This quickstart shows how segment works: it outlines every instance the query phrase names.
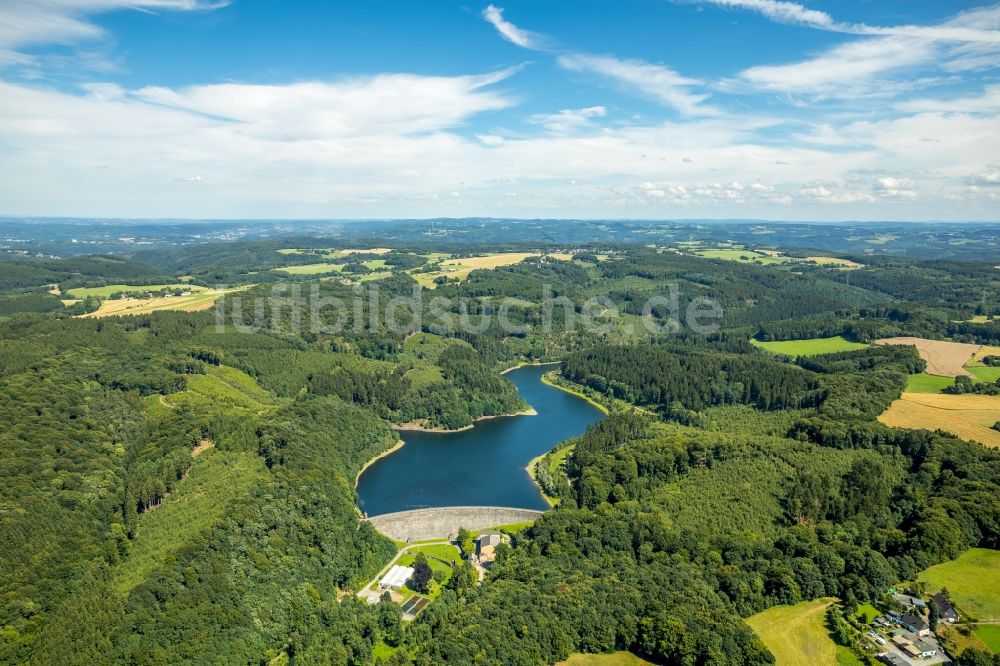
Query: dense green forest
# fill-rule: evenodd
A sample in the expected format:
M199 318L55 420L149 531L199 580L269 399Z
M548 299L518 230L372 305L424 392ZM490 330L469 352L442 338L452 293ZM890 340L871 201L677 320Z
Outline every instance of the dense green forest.
M627 243L591 243L568 259L546 256L565 247L522 242L484 246L437 244L400 232L389 253L352 253L343 270L290 273L274 269L322 264L332 246L376 247L362 238L243 242L145 250L141 254L7 260L0 267L0 664L549 664L576 652L627 650L663 664L770 664L774 658L742 619L771 606L831 596L858 603L878 600L889 586L975 546L1000 549L1000 453L941 432L890 429L875 420L926 365L911 347L884 346L795 358L770 353L750 342L843 336L858 343L900 334L1000 345L1000 323L989 319L1000 300L1000 274L990 262L865 257L861 267L744 264ZM360 519L354 482L366 462L397 444L393 423L449 429L527 408L501 369L535 361L560 361L561 379L611 407L610 415L542 461L539 481L559 505L502 547L483 585L461 574L411 623L390 600L368 606L353 594L388 563L398 547ZM50 289L173 284L182 278L194 284L238 286L215 310L91 318L100 297L83 307ZM434 268L434 251L464 255L518 249L538 256L414 290L417 278ZM706 298L723 312L716 331L699 335L684 325L685 312ZM995 383L960 381L952 391L995 394ZM372 315L398 298L393 325ZM650 308L647 299L677 293ZM584 303L600 298L597 316Z

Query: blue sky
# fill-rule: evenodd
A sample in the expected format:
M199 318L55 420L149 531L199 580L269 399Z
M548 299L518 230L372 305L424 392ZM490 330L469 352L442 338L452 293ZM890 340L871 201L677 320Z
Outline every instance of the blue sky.
M481 216L603 218L739 218L841 220L1000 220L1000 4L932 0L846 0L803 4L781 0L603 0L500 3L154 0L5 0L0 3L0 214L120 217L275 217L279 218Z

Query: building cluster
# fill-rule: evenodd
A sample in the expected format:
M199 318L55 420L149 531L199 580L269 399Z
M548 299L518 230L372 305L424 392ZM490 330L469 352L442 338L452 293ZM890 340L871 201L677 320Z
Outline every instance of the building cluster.
M874 620L868 635L883 651L877 655L882 662L891 666L912 666L925 663L949 663L949 659L939 646L934 632L931 627L930 618L936 615L938 622L954 623L959 620L959 615L949 600L941 593L934 595L928 603L914 595L892 592L892 598L902 610L888 612Z

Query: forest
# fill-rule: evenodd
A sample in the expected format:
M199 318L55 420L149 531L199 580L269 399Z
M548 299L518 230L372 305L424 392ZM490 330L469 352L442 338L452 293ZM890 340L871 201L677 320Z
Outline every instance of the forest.
M627 650L661 664L771 664L774 658L744 619L772 606L833 596L854 604L878 601L890 586L974 547L1000 549L1000 452L943 433L889 428L876 419L926 364L911 347L881 346L796 358L771 353L750 342L841 336L855 342L905 335L1000 345L1000 271L975 257L935 262L909 256L857 257L862 267L758 265L700 257L634 242L591 242L561 259L565 246L526 241L430 244L425 237L394 226L393 239L295 238L151 248L132 254L21 258L0 264L0 664L554 664L573 653ZM559 380L608 406L611 414L543 459L539 481L559 505L498 549L497 561L480 586L467 575L453 576L438 598L409 623L390 599L369 606L353 594L390 562L398 546L360 519L354 483L364 464L397 444L396 425L459 429L484 416L518 413L528 407L501 371L521 362L559 361ZM101 302L66 304L52 289L175 284L182 278L197 286L234 285L213 310L88 318ZM415 293L413 287L435 251L457 255L519 250L536 255L512 265L474 271ZM316 307L315 299L353 301L366 274L378 273L379 299L417 298L427 316L400 313L401 331L372 316L379 305L369 299L340 313ZM680 311L701 298L716 301L724 312L718 330L707 334L669 327L670 306L642 310L647 298L676 289ZM365 271L293 274L275 268L313 265L337 247L391 247L387 253L351 255ZM580 326L584 301L598 296L620 313L600 327ZM995 395L995 383L960 381L951 390ZM566 298L570 305L546 313L544 293ZM518 331L505 330L494 317L501 307Z

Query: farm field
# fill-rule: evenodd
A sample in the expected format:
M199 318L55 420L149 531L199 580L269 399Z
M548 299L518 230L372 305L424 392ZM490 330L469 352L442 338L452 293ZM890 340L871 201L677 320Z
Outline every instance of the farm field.
M284 273L291 275L314 275L341 271L345 264L329 263L316 263L312 264L298 265L276 268L272 271Z
M989 447L1000 448L1000 431L992 429L992 425L1000 420L1000 397L972 394L957 395L904 392L899 399L894 401L878 420L887 426L913 429L944 430L964 439L981 443Z
M834 257L815 256L805 257L805 261L812 261L819 265L831 265L846 269L854 269L861 268L862 265L850 260Z
M1000 356L1000 346L983 345L975 352L972 358L967 365L970 366L982 366L982 359L986 356Z
M326 258L339 258L347 255L356 253L381 255L391 253L393 249L380 247L378 248L357 249L349 248L338 249L334 248L316 248L312 249L304 248L288 248L277 250L278 253L286 255L295 254L308 254L313 253Z
M967 370L975 377L976 381L983 382L995 382L1000 379L1000 366L978 366L976 367L967 367Z
M979 621L991 621L1000 620L1000 578L997 574L1000 569L1000 551L980 548L974 548L967 551L954 560L933 566L920 573L917 580L926 583L929 591L933 593L947 587L953 601L957 605L962 621L968 619L965 614ZM987 631L985 636L981 635L984 641L1000 637L1000 632ZM995 627L1000 630L1000 624Z
M91 296L101 298L109 298L113 293L127 291L159 291L165 289L181 289L193 292L200 292L209 291L205 287L183 283L173 283L171 284L137 285L115 284L99 287L77 288L66 290L65 294L71 296L75 299L83 299Z
M974 633L988 648L993 654L1000 654L1000 625L978 625Z
M187 296L156 297L141 299L126 298L114 300L104 300L96 311L82 315L80 317L93 317L98 318L110 316L147 314L159 311L175 311L194 312L211 308L217 299L226 293L235 290L207 290Z
M561 662L558 662L557 666L644 666L652 663L645 660L631 653L623 651L603 654L591 654L577 653L572 655L567 659Z
M830 637L825 626L825 610L834 601L831 597L787 606L777 606L749 618L747 622L761 638L766 647L774 654L777 666L834 666L838 664L838 647Z
M850 341L840 335L835 337L785 341L763 342L751 339L751 343L773 353L791 356L812 356L864 348L868 345Z
M938 394L945 388L954 384L954 378L950 377L944 377L922 373L918 373L909 376L904 392L917 393L927 393Z
M704 258L713 259L718 259L748 263L758 262L764 264L777 264L788 263L795 260L791 258L782 256L775 256L748 249L708 249L695 251L696 255Z
M496 253L482 256L446 259L439 264L440 270L435 272L414 274L413 277L425 288L435 288L434 279L443 276L463 282L473 270L490 269L518 263L529 257L538 257L539 253Z
M920 355L927 363L926 373L946 377L971 376L964 367L980 349L980 345L911 337L896 337L877 340L874 344L887 345L910 345L916 347Z

